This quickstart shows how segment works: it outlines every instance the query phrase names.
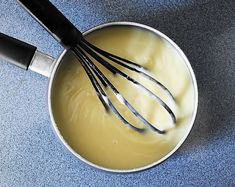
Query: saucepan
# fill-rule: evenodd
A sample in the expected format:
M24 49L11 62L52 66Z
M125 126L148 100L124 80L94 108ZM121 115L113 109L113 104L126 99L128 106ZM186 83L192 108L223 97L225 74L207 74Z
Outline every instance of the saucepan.
M53 115L52 100L52 89L56 76L59 67L68 60L71 54L71 50L64 50L57 59L50 56L39 51L36 47L6 35L0 33L0 55L7 61L17 66L26 70L30 70L40 74L49 78L48 95L48 105L51 123L55 132L57 136L60 140L63 145L73 154L78 158L90 165L95 167L106 171L117 172L133 172L143 170L159 164L173 154L182 144L185 140L189 133L193 125L195 119L198 103L198 94L197 85L194 73L189 62L187 58L181 49L169 38L165 35L159 31L155 29L145 25L131 22L113 22L109 23L106 23L95 27L83 33L85 36L98 30L102 29L106 29L110 27L120 26L125 27L130 27L144 30L152 33L168 42L179 54L182 58L185 64L188 69L192 82L194 91L194 106L193 113L190 119L188 124L189 126L188 130L175 147L169 153L159 160L155 162L139 168L129 169L119 170L121 169L112 169L100 166L96 164L91 162L74 151L66 141L61 134L58 128Z

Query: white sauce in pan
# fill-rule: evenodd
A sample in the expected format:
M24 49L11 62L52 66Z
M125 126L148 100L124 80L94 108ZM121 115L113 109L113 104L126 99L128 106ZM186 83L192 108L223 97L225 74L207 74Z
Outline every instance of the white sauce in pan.
M181 57L170 44L150 32L133 28L125 27L114 27L112 28L105 28L88 35L87 39L95 45L105 50L140 64L148 69L151 75L167 87L175 97L177 105L157 86L142 76L116 65L114 65L140 82L153 92L157 94L161 99L169 105L176 115L177 119L176 127L172 128L173 126L172 121L169 115L155 100L148 96L145 92L119 76L115 76L99 64L95 62L113 84L128 101L150 122L160 129L169 129L164 136L150 130L146 134L141 134L127 127L114 115L106 112L85 72L77 59L71 56L64 62L57 73L56 78L53 84L52 101L52 107L55 120L62 135L72 149L86 159L100 166L115 169L129 169L141 167L154 162L160 159L170 152L179 142L189 129L188 121L191 119L194 105L194 95L192 82L188 70ZM139 127L143 126L112 93L110 89L106 89L107 94L120 112L129 122Z

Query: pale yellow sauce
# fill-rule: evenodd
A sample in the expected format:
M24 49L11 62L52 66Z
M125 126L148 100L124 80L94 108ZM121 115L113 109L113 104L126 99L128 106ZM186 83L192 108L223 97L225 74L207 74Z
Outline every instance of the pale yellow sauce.
M172 93L177 101L176 106L160 88L141 76L116 65L120 69L130 75L150 89L164 100L172 109L176 115L177 119L176 127L172 128L172 122L167 112L155 101L141 90L128 81L118 76L114 76L100 65L98 65L101 70L118 89L123 96L150 122L160 129L169 129L165 136L149 130L146 134L141 134L127 127L114 115L106 112L80 63L75 58L71 56L67 58L60 67L53 84L52 101L52 107L55 120L62 135L65 140L72 149L87 160L97 165L113 169L130 169L142 167L154 162L162 158L170 152L180 141L183 138L190 128L188 123L192 116L194 103L194 95L192 81L188 70L182 58L170 44L148 31L127 27L116 27L112 28L105 28L88 35L87 39L95 45L105 50L133 61L142 65L150 70L151 75L165 85ZM138 127L144 126L111 94L110 90L106 90L108 95L124 117Z

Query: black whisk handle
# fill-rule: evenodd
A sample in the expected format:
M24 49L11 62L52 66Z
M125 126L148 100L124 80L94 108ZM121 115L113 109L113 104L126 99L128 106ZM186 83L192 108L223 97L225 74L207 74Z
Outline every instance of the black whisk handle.
M56 40L62 44L64 48L68 49L74 47L75 47L75 45L79 43L82 37L82 33L62 14L49 0L18 0L23 7L46 29L47 29Z
M27 70L32 60L34 55L37 48L36 47L24 42L6 35L2 33L0 33L0 58L2 58L10 63L19 67L23 69Z

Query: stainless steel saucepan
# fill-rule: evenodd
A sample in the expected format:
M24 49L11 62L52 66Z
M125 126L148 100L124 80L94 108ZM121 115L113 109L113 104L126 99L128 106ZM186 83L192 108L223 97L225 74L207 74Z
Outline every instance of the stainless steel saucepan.
M0 33L0 56L9 62L23 69L28 70L28 69L43 75L49 78L48 95L48 100L49 112L52 124L56 134L65 147L78 158L88 164L100 169L113 172L133 172L143 170L151 167L160 163L166 159L174 153L182 144L185 140L189 133L193 125L195 118L198 105L198 92L197 85L194 73L189 62L187 58L179 47L170 39L165 35L157 30L145 25L140 24L131 22L112 22L97 26L83 33L85 36L91 33L101 29L105 29L116 26L122 26L136 28L151 32L168 42L179 53L188 69L190 74L193 86L194 92L194 108L193 113L189 122L189 129L178 143L176 147L161 159L153 163L140 168L131 169L127 170L119 170L102 167L95 164L86 159L81 156L70 147L68 143L64 140L60 132L54 119L52 105L52 91L53 83L56 78L57 71L60 67L61 64L66 63L71 55L71 52L68 50L64 50L61 54L58 59L52 57L37 50L35 46L30 45L26 43L10 37Z

